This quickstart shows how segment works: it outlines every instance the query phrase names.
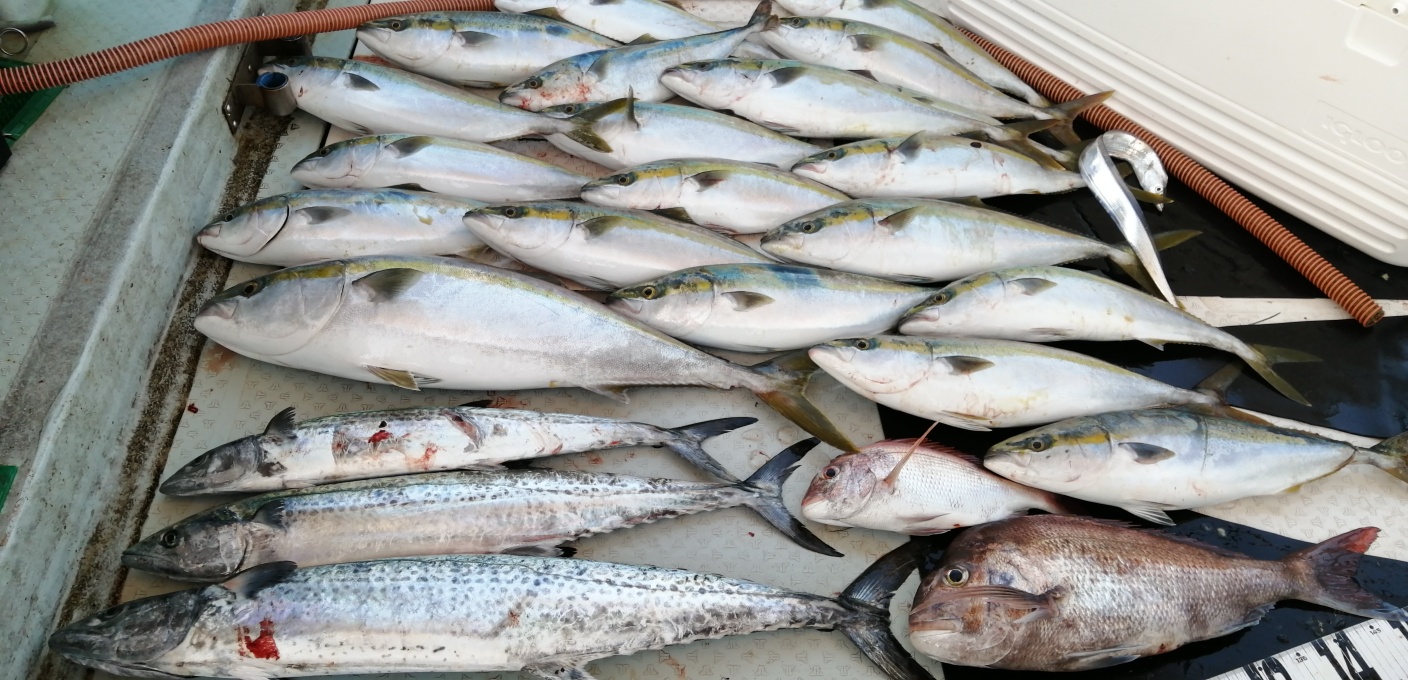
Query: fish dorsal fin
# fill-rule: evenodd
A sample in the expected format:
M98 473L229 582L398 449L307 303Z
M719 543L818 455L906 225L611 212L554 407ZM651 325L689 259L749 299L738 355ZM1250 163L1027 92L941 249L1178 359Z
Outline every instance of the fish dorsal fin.
M876 79L872 71L865 69L858 70L850 70L849 72L867 79L874 80Z
M363 76L353 73L342 73L348 88L355 90L368 91L375 91L380 90L380 87L370 80Z
M729 170L712 170L701 172L693 175L688 178L697 185L700 191L706 190L726 181L731 174Z
M1012 288L1021 295L1034 296L1057 286L1058 284L1047 279L1032 277L1027 277L1006 281L1006 285Z
M694 221L685 208L681 207L658 209L651 211L655 214L678 221L683 222L693 223Z
M313 206L315 207L301 208L293 212L302 217L305 223L311 225L319 224L335 220L344 218L352 214L352 211L345 208L330 206Z
M633 87L629 87L626 99L626 107L625 111L626 119L635 130L639 130L641 126L636 114L636 100Z
M1212 545L1188 536L1173 533L1169 531L1156 529L1144 529L1145 532L1168 540L1211 552L1219 556L1233 558L1248 559L1246 554Z
M920 152L924 149L924 143L926 139L925 133L921 131L911 135L901 142L895 149L895 153L906 159L913 159Z
M428 191L418 183L405 183L396 185L388 188L403 190L418 191Z
M279 561L256 566L241 572L223 583L222 586L242 598L253 598L261 591L282 582L298 568L293 561Z
M472 47L482 45L497 39L497 36L487 33L467 30L455 32L455 37L460 41L462 45Z
M386 382L395 386L414 391L419 391L422 386L426 386L441 382L440 379L416 374L409 371L373 366L364 366L366 370Z
M884 228L891 233L894 233L904 229L911 220L918 216L918 207L913 208L909 208L893 213L877 222L878 225Z
M354 281L352 285L367 294L368 299L374 302L384 302L393 301L408 290L425 274L421 271L407 268L392 268L375 272Z
M577 225L583 232L585 240L592 240L603 236L613 229L625 223L626 219L616 216L600 216L583 221Z
M560 21L565 21L560 12L554 7L547 7L526 12L524 13L548 18Z
M415 154L434 143L432 138L428 136L411 136L396 141L386 145L386 149L394 153L398 157L407 157Z
M775 87L781 87L798 79L805 75L807 71L805 67L794 66L780 68L770 71L768 75L772 78Z
M946 365L950 375L967 375L991 368L996 365L992 361L978 357L959 355L936 357L934 363Z
M285 522L286 500L281 498L272 500L260 506L250 519L251 522L260 524L277 529L285 529Z
M894 494L897 490L897 481L900 473L914 454L923 444L938 422L934 421L921 436L913 441L906 452L887 475L881 483L882 488L888 489L890 494Z
M263 434L267 436L277 437L285 439L289 439L294 438L294 430L296 415L296 411L294 407L287 407L274 415L269 421Z
M747 311L768 305L774 303L775 299L767 295L759 293L746 291L734 291L722 294L722 297L730 302L734 311Z
M586 69L586 72L595 76L599 81L603 81L607 79L611 63L611 60L607 58L611 52L603 51L593 62L591 66Z
M1153 444L1134 442L1122 442L1118 446L1131 454L1136 462L1142 465L1150 465L1176 457L1176 452Z
M633 40L624 44L628 46L648 44L658 42L660 40L647 33L639 36Z
M982 467L980 459L975 456L940 443L932 441L917 440L912 438L891 440L891 444L902 445L911 444L917 441L921 441L920 448L932 451L957 458L976 467Z
M868 52L873 51L883 44L884 39L882 37L868 34L855 34L847 37L847 39L851 44L854 51L861 52Z

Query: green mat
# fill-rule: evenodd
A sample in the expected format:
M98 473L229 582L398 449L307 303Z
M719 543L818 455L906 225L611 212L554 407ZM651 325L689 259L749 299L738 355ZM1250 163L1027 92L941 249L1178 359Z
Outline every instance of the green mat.
M11 489L13 483L17 475L18 467L5 465L0 467L0 511L3 511L6 499Z
M40 91L0 96L0 134L10 146L32 125L59 94L63 88L58 87ZM21 62L0 58L0 68L9 68L25 65Z

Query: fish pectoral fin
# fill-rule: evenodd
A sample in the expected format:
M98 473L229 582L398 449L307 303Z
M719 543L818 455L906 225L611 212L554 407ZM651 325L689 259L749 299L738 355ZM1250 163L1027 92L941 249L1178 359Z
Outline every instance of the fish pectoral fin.
M951 527L936 527L926 526L926 524L951 513L938 513L927 515L916 515L898 516L899 520L904 523L903 533L916 536L938 535L950 531Z
M577 552L576 548L563 547L554 542L523 546L503 551L506 554L541 557L573 557Z
M1128 653L1138 651L1144 647L1138 645L1126 645L1116 647L1078 652L1066 653L1065 658L1078 662L1077 666L1072 667L1073 670L1092 670L1126 663L1137 659L1141 655Z
M937 421L951 426L973 431L987 431L991 430L988 419L976 415L953 412L945 412L934 417Z
M713 187L725 181L732 174L727 170L715 170L701 172L690 176L689 179L697 186L699 191L703 191Z
M1172 526L1175 524L1172 520L1164 511L1168 506L1145 501L1132 500L1118 506L1126 511L1152 523L1168 526Z
M935 364L945 365L951 375L967 375L991 368L995 366L994 362L978 357L955 355L956 356L939 357L934 360Z
M866 69L859 70L851 70L850 72L868 79L875 80L875 76L870 70Z
M756 122L771 130L779 133L792 135L798 133L799 129L795 127L771 121L761 120Z
M1011 288L1020 294L1030 296L1034 296L1057 286L1058 284L1047 279L1032 277L1027 277L1007 281L1005 285Z
M220 585L242 598L252 598L261 591L282 581L296 570L296 564L291 561L280 561L260 565L244 570Z
M1141 342L1146 344L1158 350L1162 351L1165 344L1169 341L1154 339L1136 338Z
M1032 621L1051 617L1057 614L1057 602L1066 595L1066 590L1061 586L1054 587L1040 594L1036 594L1007 586L996 585L966 586L961 594L966 598L980 598L989 602L996 603L1015 609L1028 609L1032 612L1023 617L1023 621Z
M1220 637L1234 633L1256 625L1274 608L1275 603L1273 602L1255 608L1248 612L1244 619L1214 633L1209 637Z
M759 293L746 291L735 291L721 294L720 296L729 301L732 306L734 311L745 311L765 306L774 303L775 299L767 295Z
M303 208L293 211L296 215L302 218L305 224L314 225L332 221L346 217L352 214L351 210L344 208L329 206L316 206L314 207Z
M893 234L905 228L912 219L919 216L918 212L919 208L909 208L904 210L898 211L878 221L877 224Z
M1137 442L1121 442L1119 447L1131 454L1136 462L1142 465L1149 465L1173 458L1177 455L1174 451L1152 444Z
M274 499L260 506L250 519L250 522L260 524L277 529L283 529L285 525L285 520L286 503L284 499Z
M294 429L296 418L296 412L294 407L287 407L274 415L267 424L264 435L278 437L285 440L295 438Z
M406 268L394 268L378 271L358 279L351 284L356 289L362 292L371 302L386 302L393 301L413 286L425 273L419 270Z
M372 366L364 366L366 370L382 380L395 386L414 391L419 391L421 387L439 383L441 379L415 374L408 371Z
M865 34L854 34L847 36L846 40L851 43L853 50L857 52L868 52L873 51L884 43L884 38L875 35Z
M586 220L577 225L583 232L583 236L584 240L590 240L601 237L617 226L628 223L626 219L618 216L602 216Z
M648 44L660 41L649 33L639 36L633 40L624 44L628 46Z
M955 198L943 199L948 202L956 203L976 208L985 209L991 209L993 207L986 203L979 197L962 197L960 198Z
M659 209L650 211L658 215L681 222L694 223L694 221L685 208L679 207Z
M435 142L434 138L422 135L417 135L403 138L385 145L386 150L391 152L400 158L411 156L428 147L433 145ZM422 187L416 190L424 190Z
M343 73L343 77L346 82L347 87L354 90L372 91L376 91L381 88L370 80L360 75L352 73Z
M454 35L460 46L471 47L482 45L498 38L495 35L482 32L465 30L457 32Z
M586 671L585 662L580 665L554 667L542 666L530 666L523 669L547 680L597 680Z
M629 403L629 399L626 393L626 387L622 386L608 386L578 385L578 387L608 398L623 404Z
M774 88L783 86L796 80L806 74L806 68L801 66L788 66L771 70L768 75L773 82Z

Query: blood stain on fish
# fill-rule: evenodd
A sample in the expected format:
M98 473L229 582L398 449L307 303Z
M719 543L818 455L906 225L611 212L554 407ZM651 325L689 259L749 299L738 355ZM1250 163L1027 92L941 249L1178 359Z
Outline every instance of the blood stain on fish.
M412 466L417 467L423 470L429 470L433 459L438 452L438 447L433 444L427 444L421 456L417 458L411 458L409 462Z
M376 445L391 438L392 436L390 432L386 430L379 430L368 439L369 444Z
M249 655L259 659L271 659L278 660L280 656L274 637L273 623L271 619L265 618L259 623L259 636L252 638L248 636L248 629L241 627L240 636L243 648Z

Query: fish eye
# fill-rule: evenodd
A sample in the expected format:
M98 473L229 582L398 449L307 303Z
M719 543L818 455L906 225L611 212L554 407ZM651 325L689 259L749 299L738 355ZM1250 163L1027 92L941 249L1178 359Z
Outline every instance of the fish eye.
M653 300L658 296L659 292L655 286L645 286L640 291L640 296L646 300Z
M330 147L323 147L317 151L312 154L312 157L326 157L330 152Z
M966 583L969 577L969 573L967 569L960 566L955 566L948 569L944 572L944 579L947 584L951 586L960 586Z
M839 470L834 466L829 466L823 470L822 474L825 478L830 479L836 478L839 474Z
M1028 448L1033 451L1041 451L1047 448L1049 444L1044 437L1042 438L1036 438L1030 441Z
M869 339L862 338L853 341L852 344L855 348L863 351L868 350L874 347L874 343Z
M711 62L707 62L699 65L698 70L705 71L709 71L715 69L715 63Z
M838 151L834 150L829 150L825 155L826 160L834 160L838 159L841 155Z
M517 218L520 214L519 208L513 207L507 207L502 209L503 216L510 218Z
M808 234L813 234L818 232L821 227L819 221L811 221L804 223L801 227L801 232Z
M799 28L805 25L805 20L799 17L790 17L782 20L784 24L790 27Z
M245 297L251 296L260 290L261 286L258 281L250 281L241 288L241 295Z
M533 89L537 89L542 87L543 83L542 79L538 77L534 77L527 80L524 84L526 88Z
M235 215L232 211L231 213L227 213L221 217L221 221L226 223L231 222L235 217Z
M389 22L388 26L391 30L396 31L400 31L405 28L405 24L400 20L394 20Z
M577 110L577 104L569 104L561 107L560 111L567 114L575 114Z
M970 147L975 148L982 148L982 143L977 141L972 141L974 142L970 142Z
M635 177L631 174L625 174L617 176L616 183L621 186L629 186L634 183Z
M180 543L180 535L176 530L172 529L165 532L158 538L161 545L167 548L176 548Z
M941 305L951 301L953 295L951 291L945 290L940 292L933 297L932 304Z

